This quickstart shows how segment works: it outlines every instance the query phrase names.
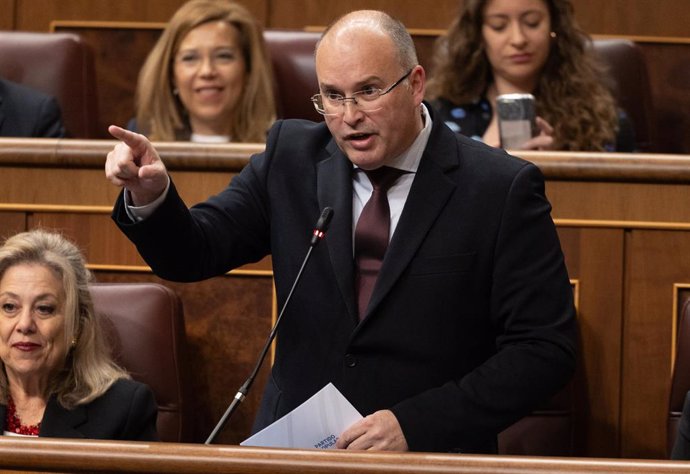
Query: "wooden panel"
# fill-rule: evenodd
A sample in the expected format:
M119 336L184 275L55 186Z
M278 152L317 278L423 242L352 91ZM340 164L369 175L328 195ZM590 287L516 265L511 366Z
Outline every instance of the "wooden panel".
M134 246L119 230L110 217L110 211L105 212L81 212L77 213L63 212L28 212L26 217L27 229L42 228L53 229L68 235L78 243L90 264L95 265L114 266L142 266L146 265ZM241 269L271 271L271 257L267 257L259 262L246 265Z
M624 346L622 391L624 395L622 407L622 457L635 456L657 458L665 456L666 419L668 410L669 384L672 364L671 355L674 314L674 284L688 281L690 274L690 233L636 230L631 232L626 240L626 263L627 273L625 300L625 319L623 329Z
M158 22L166 22L186 0L119 0L115 2L108 0L15 0L17 4L16 9L17 14L16 29L28 31L49 31L51 21L56 20L117 21ZM259 21L264 22L267 14L268 0L238 0L238 2L246 6Z
M580 363L573 387L575 404L574 409L575 453L598 457L619 457L620 430L620 388L618 382L621 376L623 268L623 230L614 229L558 228L570 278L577 280L579 285L578 318L580 326Z
M446 29L458 12L458 3L462 4L464 0L436 0L431 9L428 3L411 0L350 0L335 2L324 2L320 0L272 0L268 26L276 28L300 28L311 25L326 25L335 18L352 10L366 8L384 10L399 18L409 28L423 28ZM684 2L676 0L660 0L653 2L642 0L615 0L608 2L601 2L597 0L572 0L577 20L587 32L601 34L669 36L687 36L687 6Z
M0 190L0 203L58 205L106 206L110 208L121 190L107 182L103 168L107 153L115 146L116 141L88 140L19 139L0 138L0 165L4 180ZM178 143L157 143L156 147L174 179L184 200L191 205L224 188L230 181L246 164L250 155L263 150L263 146L258 144L203 146L182 142ZM25 183L36 183L32 187ZM109 212L101 208L99 212Z
M54 213L39 212L30 214L28 229L45 228L57 230L69 236L79 244L80 248L84 253L89 263L95 265L118 265L145 266L145 262L138 254L133 244L120 232L108 213L94 214Z
M654 186L642 183L625 183L566 181L549 181L547 185L547 194L554 208L553 217L559 219L575 219L586 215L587 219L606 220L620 220L676 223L685 226L690 220L690 206L668 205L672 202L690 202L690 186L679 184L658 184Z
M11 437L0 437L0 468L46 472L67 472L136 473L140 472L173 473L296 474L355 474L408 473L429 474L433 473L484 474L583 473L610 473L662 474L688 472L690 463L675 461L638 461L626 460L463 455L438 453L397 453L332 450L310 450L204 446L189 444L82 440L26 439Z
M595 34L666 36L688 36L687 22L688 6L686 2L675 0L658 0L654 1L642 0L611 0L604 2L597 0L572 0L578 21L585 31Z
M273 28L286 28L301 29L307 26L325 26L338 17L353 10L364 9L376 9L385 11L398 18L409 28L438 28L445 29L458 11L457 0L435 0L431 9L427 3L411 0L343 0L336 2L325 2L321 0L271 0L271 8L269 18L269 26Z
M424 28L445 29L458 12L458 0L436 0L431 9L427 3L413 0L342 0L338 2L325 2L321 0L240 0L266 27L279 28L301 28L311 25L325 25L338 16L354 9L371 8L387 11L399 18L410 28ZM124 21L142 21L165 22L185 0L122 0L115 2L104 0L0 0L0 6L8 5L11 9L0 9L4 12L16 8L16 22L6 19L8 29L32 31L48 31L51 20ZM660 0L653 2L645 0L613 0L607 3L596 0L573 0L577 20L585 30L594 34L667 36L688 36L687 25L687 6L685 2L676 0Z
M14 30L15 28L14 20L15 6L15 0L0 0L0 12L3 12L0 16L0 30Z
M9 167L2 169L6 176L13 176L13 179L4 182L2 192L2 202L50 203L55 204L90 203L105 205L112 205L119 192L116 187L104 185L105 171L97 170L58 168L52 169L47 173L45 169L35 168ZM40 185L27 189L26 183L36 183ZM80 183L79 187L75 187L75 183ZM103 160L105 164L105 154Z
M26 230L26 215L22 212L0 212L0 238L4 239L14 234Z

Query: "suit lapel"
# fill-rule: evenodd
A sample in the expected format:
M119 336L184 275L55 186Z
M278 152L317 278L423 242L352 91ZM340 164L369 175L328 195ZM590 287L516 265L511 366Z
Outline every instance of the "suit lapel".
M448 200L456 188L456 184L446 175L448 171L458 167L459 163L457 143L452 133L443 126L434 121L434 125L398 224L385 256L383 264L371 298L367 313L371 313L377 307L399 278L414 256L439 213L443 210Z
M324 242L327 247L340 292L345 302L349 314L356 322L358 318L355 300L354 283L354 269L352 244L352 165L332 140L327 147L330 157L317 163L317 192L320 210L329 205L334 209L333 219Z
M85 437L83 433L75 428L84 424L88 419L86 408L82 405L76 407L72 410L66 410L58 403L55 397L51 397L47 405L41 426L39 436L48 437L81 438Z

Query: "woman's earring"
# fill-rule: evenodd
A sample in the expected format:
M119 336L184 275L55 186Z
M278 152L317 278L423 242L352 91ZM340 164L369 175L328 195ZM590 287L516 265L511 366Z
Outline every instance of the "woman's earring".
M557 37L557 33L553 31L552 30L549 34L552 39L556 39Z
M76 338L72 338L71 342L70 344L72 348L76 347L77 343L77 339Z
M172 91L175 96L179 95L179 90L176 86L173 90L174 91Z

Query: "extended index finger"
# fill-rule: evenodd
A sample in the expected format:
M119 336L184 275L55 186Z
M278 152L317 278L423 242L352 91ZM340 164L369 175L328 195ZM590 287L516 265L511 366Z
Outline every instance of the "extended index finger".
M146 137L140 134L132 132L115 125L110 125L108 128L109 133L115 138L126 144L132 151L135 156L141 156L148 150L150 143Z

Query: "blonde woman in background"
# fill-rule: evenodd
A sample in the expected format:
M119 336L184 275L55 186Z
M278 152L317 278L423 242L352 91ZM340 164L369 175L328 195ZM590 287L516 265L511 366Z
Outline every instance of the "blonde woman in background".
M136 95L136 123L130 122L128 128L146 135L151 139L164 141L185 140L200 142L264 142L267 130L275 119L272 71L265 47L261 28L246 8L232 1L218 0L191 0L183 5L173 16L140 71Z
M0 358L2 365L0 372L0 426L3 435L148 441L158 440L156 429L157 408L152 392L146 385L133 381L124 369L115 364L107 347L99 315L95 312L88 284L92 280L81 252L71 243L58 234L35 230L18 234L8 239L0 248Z

